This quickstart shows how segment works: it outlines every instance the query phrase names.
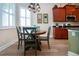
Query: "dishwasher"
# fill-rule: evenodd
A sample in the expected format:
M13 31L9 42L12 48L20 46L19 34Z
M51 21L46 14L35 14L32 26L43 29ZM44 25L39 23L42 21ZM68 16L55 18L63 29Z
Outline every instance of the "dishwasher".
M68 50L71 52L79 55L79 29L69 29L68 32L68 40L69 46Z

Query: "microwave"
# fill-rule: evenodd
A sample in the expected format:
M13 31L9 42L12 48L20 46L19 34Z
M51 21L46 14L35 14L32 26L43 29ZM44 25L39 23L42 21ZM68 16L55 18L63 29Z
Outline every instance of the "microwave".
M66 21L71 22L75 21L76 20L76 16L74 15L70 15L66 16Z

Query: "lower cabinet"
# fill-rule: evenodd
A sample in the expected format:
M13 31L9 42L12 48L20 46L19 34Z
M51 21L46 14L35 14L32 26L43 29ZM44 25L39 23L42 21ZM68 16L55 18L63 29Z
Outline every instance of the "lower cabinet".
M68 30L65 28L53 28L53 34L55 39L68 39Z

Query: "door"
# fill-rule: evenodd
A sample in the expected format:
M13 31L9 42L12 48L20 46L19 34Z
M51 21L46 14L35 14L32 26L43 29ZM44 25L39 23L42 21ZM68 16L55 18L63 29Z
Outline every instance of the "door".
M68 30L64 28L62 28L61 33L62 40L63 39L68 39Z
M55 39L68 39L68 30L64 28L54 28L53 30L54 34L53 34Z
M66 5L66 15L75 15L76 13L76 6L74 5Z
M76 21L78 21L79 23L79 8L76 8Z
M65 9L63 8L53 8L53 21L58 22L64 22L65 20Z
M60 39L61 37L61 29L59 28L54 28L54 38L56 39Z
M69 31L68 34L68 39L69 47L69 51L73 52L74 53L79 54L79 31L76 31L76 32L72 30L73 31Z

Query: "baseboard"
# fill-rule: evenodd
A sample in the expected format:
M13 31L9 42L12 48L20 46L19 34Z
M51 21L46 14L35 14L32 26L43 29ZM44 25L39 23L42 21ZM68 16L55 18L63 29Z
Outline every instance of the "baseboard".
M79 55L70 51L68 51L68 56L79 56Z
M13 40L6 44L0 47L0 52L14 44L16 41L17 43L17 39L15 40Z

